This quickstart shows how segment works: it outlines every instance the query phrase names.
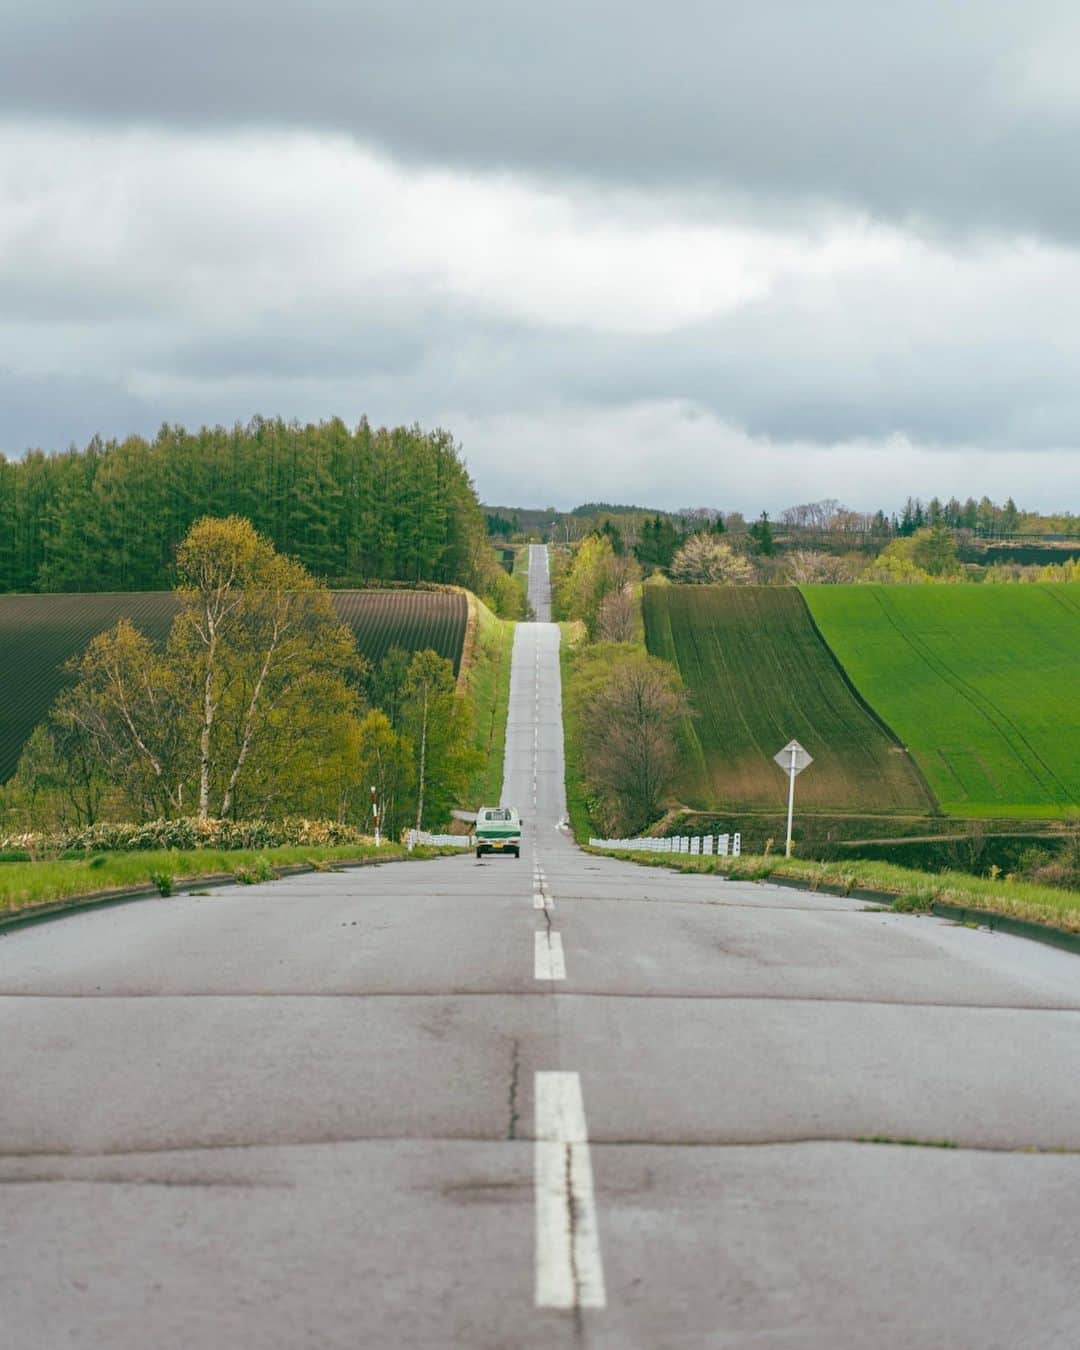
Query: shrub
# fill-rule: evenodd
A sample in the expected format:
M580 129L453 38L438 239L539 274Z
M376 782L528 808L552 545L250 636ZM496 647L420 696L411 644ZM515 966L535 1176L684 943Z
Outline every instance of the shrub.
M249 885L278 879L277 874L267 858L260 856L249 866L242 866L234 871L234 878L238 883Z
M166 897L171 896L173 889L173 883L174 879L172 873L165 871L151 871L149 878L152 883L156 886L161 896Z
M141 824L123 823L104 823L54 835L28 834L0 840L0 849L40 854L44 852L82 858L90 849L113 852L211 848L227 850L258 849L292 845L307 846L335 846L364 842L366 837L353 826L339 822L301 819L286 819L279 822L264 821L201 820L188 818L162 819Z
M924 891L911 892L897 897L893 904L894 911L902 913L930 913L935 900L934 892Z

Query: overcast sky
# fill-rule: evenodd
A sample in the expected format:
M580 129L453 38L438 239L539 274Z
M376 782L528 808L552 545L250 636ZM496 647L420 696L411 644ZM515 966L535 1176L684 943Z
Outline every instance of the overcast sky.
M233 422L255 415L440 424L454 432L486 501L568 507L589 498L760 511L828 495L860 508L895 507L910 493L1013 496L1024 505L1080 509L1080 6L1061 0L754 0L553 0L527 7L501 0L303 0L0 0L0 450L10 456L180 423Z

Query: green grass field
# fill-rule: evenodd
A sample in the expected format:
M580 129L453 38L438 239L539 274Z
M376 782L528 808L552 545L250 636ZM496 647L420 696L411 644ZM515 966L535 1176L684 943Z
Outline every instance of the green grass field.
M911 750L945 811L962 816L1053 817L1080 812L1080 584L1002 586L811 586L802 588L817 625L858 690Z
M800 810L923 813L934 809L934 802L912 761L855 694L812 623L805 603L796 588L765 587L645 586L642 594L648 650L678 666L697 713L683 728L684 768L676 790L686 806L701 808L784 808L787 779L771 758L794 736L814 755L814 763L799 777L797 791Z

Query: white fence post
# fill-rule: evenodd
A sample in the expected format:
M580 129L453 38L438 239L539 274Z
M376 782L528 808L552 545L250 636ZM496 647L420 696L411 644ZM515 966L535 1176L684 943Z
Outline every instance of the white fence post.
M727 857L730 851L735 857L741 853L741 834L732 834L698 836L639 837L630 839L602 839L590 837L589 846L597 849ZM472 837L430 834L409 829L407 836L407 846L410 850L418 844L471 848L475 842Z

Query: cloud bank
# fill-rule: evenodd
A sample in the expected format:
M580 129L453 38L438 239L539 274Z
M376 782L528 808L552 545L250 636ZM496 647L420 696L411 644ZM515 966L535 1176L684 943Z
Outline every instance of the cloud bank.
M1080 398L1077 394L1080 189L1068 167L1080 116L1072 65L1080 24L1061 4L891 7L842 3L642 7L551 4L526 15L477 1L424 11L323 1L310 6L54 3L0 14L0 449L8 455L178 422L234 421L254 414L441 423L456 432L486 499L567 504L594 497L776 509L797 497L840 495L856 506L889 505L910 491L1013 494L1034 505L1069 505L1079 488Z

